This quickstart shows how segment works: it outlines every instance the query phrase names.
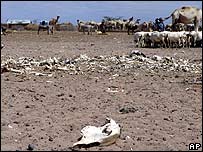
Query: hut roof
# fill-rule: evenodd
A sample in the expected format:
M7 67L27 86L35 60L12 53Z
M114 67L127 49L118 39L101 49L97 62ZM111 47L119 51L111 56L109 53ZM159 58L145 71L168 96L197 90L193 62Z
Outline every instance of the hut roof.
M7 24L30 24L32 22L29 20L18 20L14 19L16 20L9 20L8 19Z

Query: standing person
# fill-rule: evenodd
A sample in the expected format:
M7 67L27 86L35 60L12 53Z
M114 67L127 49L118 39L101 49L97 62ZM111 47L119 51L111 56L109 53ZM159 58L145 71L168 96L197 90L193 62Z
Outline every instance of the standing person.
M103 34L106 33L105 22L104 20L103 20L99 27L100 30Z
M163 21L165 21L161 18L159 18L158 29L158 31L165 31L165 26Z
M159 31L159 19L157 17L155 20L154 27L154 31Z

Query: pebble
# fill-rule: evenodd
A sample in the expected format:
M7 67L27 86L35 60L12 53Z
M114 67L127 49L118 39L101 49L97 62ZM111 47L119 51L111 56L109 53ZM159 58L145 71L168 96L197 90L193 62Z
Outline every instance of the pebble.
M30 151L34 150L35 147L34 144L29 144L27 150L32 150Z
M30 108L30 106L28 105L26 105L25 108Z
M164 120L169 121L171 120L168 118L164 118Z
M138 136L137 141L141 141L141 137L139 137Z
M122 114L130 113L134 113L139 110L137 109L136 109L133 107L125 107L123 108L122 108L118 111Z
M7 126L12 129L13 127L10 125Z
M49 141L53 141L53 138L51 137L49 137Z

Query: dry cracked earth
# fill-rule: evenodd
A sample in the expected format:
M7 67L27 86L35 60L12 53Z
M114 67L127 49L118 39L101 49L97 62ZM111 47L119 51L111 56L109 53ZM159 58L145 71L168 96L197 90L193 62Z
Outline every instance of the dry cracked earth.
M126 33L108 33L108 35L84 35L78 32L57 32L53 35L46 35L45 31L37 35L37 32L26 32L20 31L1 36L1 41L5 46L1 51L1 150L28 150L28 145L31 144L31 148L36 151L49 150L71 151L71 148L80 136L80 130L87 125L99 126L103 125L106 117L112 118L121 126L121 135L114 144L102 147L98 146L87 148L81 148L80 151L106 151L110 150L127 151L166 151L189 150L189 143L202 143L202 48L135 48L133 42L133 36Z

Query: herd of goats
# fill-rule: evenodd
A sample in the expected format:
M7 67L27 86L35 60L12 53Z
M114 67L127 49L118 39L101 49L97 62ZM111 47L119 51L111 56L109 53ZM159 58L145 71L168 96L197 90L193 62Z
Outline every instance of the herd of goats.
M194 27L190 24L186 25L182 23L179 23L175 24L172 28L172 24L168 24L163 31L158 28L155 23L149 22L145 22L141 24L139 24L139 19L135 20L137 21L130 20L132 21L126 20L128 21L118 20L113 20L103 21L103 23L97 23L92 21L90 22L85 22L77 20L78 24L78 31L83 31L84 35L87 30L88 34L92 34L92 31L99 31L103 34L102 29L104 32L109 31L117 31L115 30L122 31L127 31L128 34L133 34L134 36L134 42L136 47L164 47L164 48L168 47L172 48L177 47L175 48L182 47L201 47L202 43L202 31L194 31ZM100 25L105 24L102 26Z
M181 47L202 47L202 29L200 23L202 20L202 10L194 7L183 7L175 10L169 17L163 18L157 18L154 23L153 21L148 22L144 22L140 24L140 18L134 21L132 17L127 20L113 19L115 20L104 20L100 23L92 22L94 21L88 22L77 20L78 26L78 31L83 31L84 35L86 30L90 34L93 30L97 31L101 31L103 33L114 30L124 31L127 30L128 35L132 33L134 36L134 42L136 47L167 47L171 48L176 47L176 48ZM165 26L163 22L169 18L172 17L172 23Z
M176 9L169 17L163 18L157 18L154 23L153 21L148 22L144 22L140 24L140 19L134 20L133 17L125 20L108 18L104 19L99 23L92 21L86 22L77 20L78 31L81 32L91 34L94 30L98 33L104 34L109 31L127 31L128 35L134 34L134 42L136 47L171 47L169 48L177 47L175 48L182 47L202 47L202 28L200 22L202 22L202 10L195 7L188 6L184 6L184 7ZM48 35L50 30L53 35L53 30L60 16L55 19L54 18L48 22L42 21L39 25L38 30L38 34L41 29L47 29ZM172 24L164 25L164 21L170 18L172 16Z

